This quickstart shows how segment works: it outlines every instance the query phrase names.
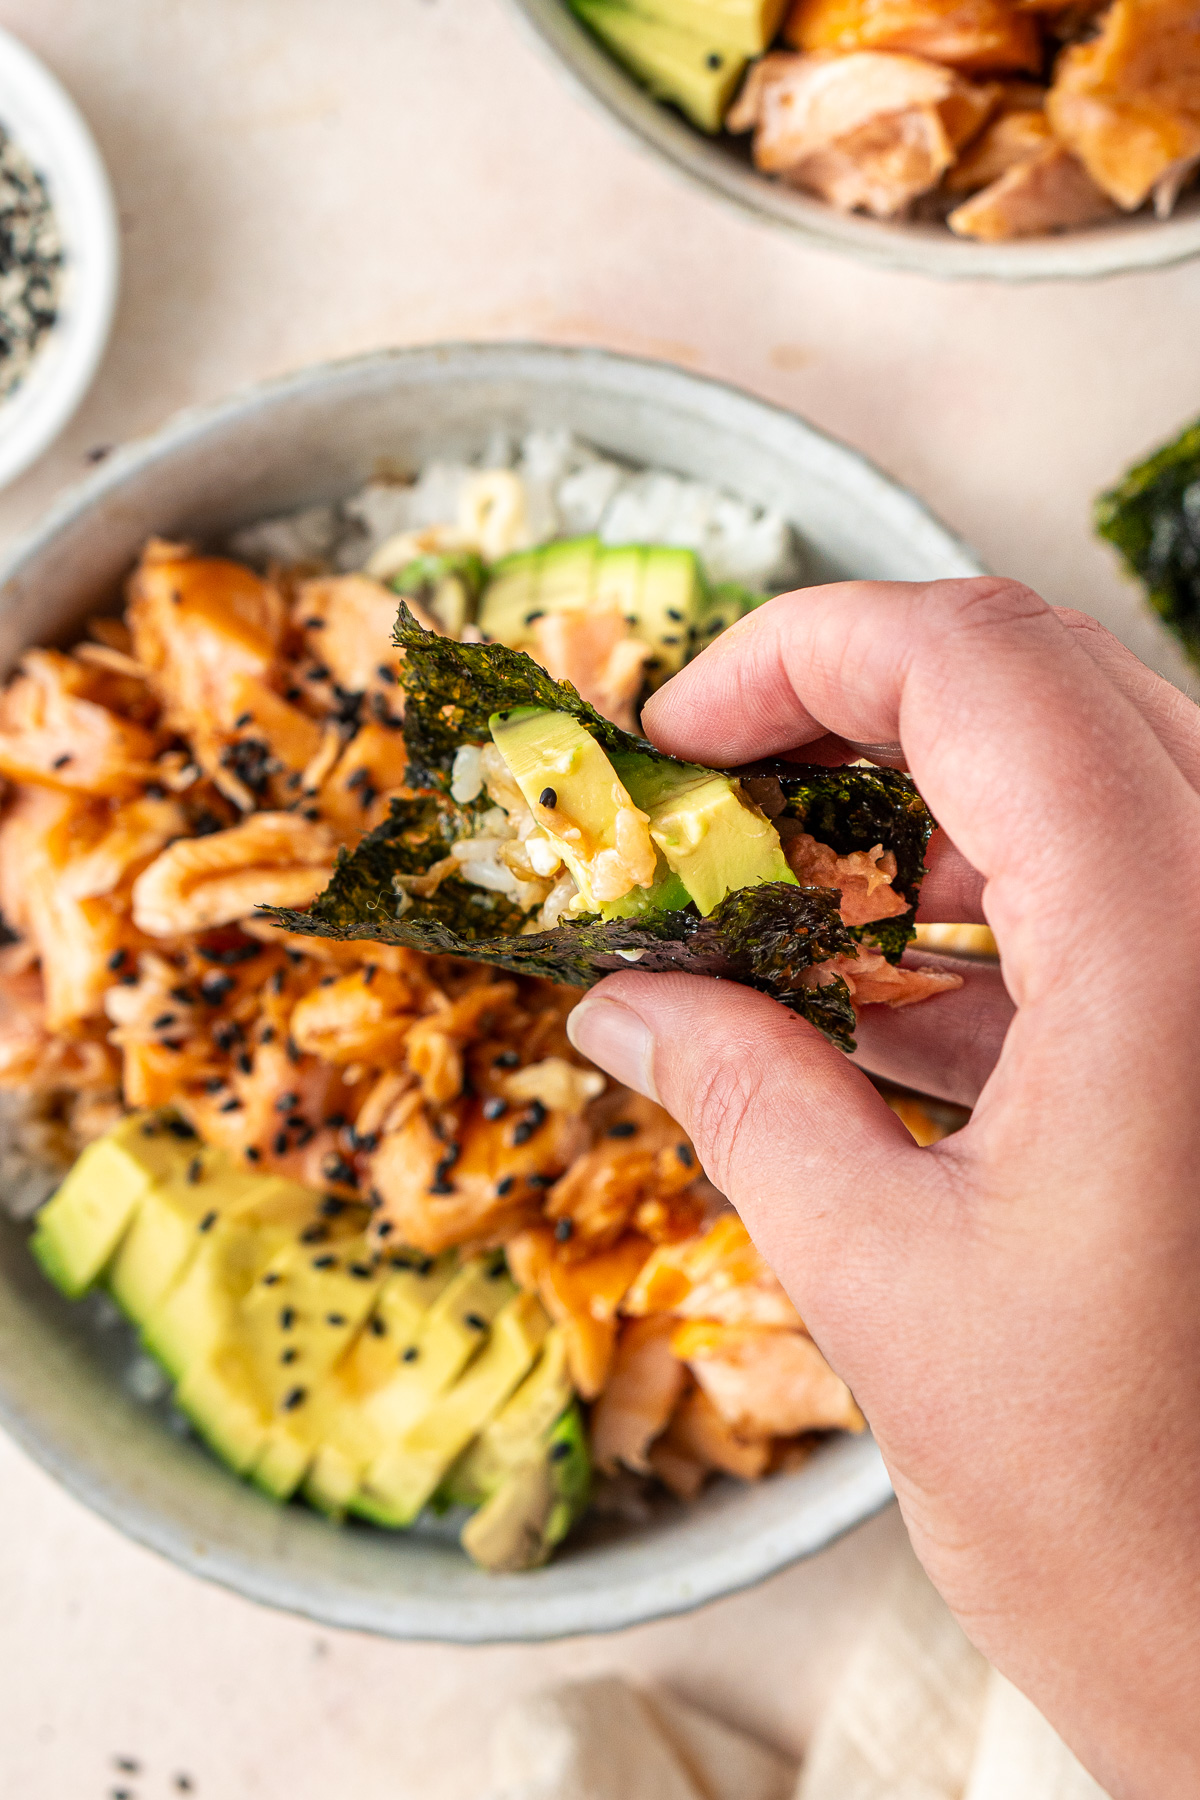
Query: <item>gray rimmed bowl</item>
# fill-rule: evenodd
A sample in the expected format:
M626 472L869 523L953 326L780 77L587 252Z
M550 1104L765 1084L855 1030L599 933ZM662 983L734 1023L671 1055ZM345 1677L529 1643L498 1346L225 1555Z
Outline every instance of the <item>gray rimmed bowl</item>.
M620 457L711 481L786 513L806 544L812 578L848 576L914 579L979 573L976 558L919 503L860 456L789 414L728 387L662 365L599 352L512 344L391 351L313 368L180 417L155 436L119 451L57 506L0 571L0 669L33 643L69 637L88 613L109 604L148 534L216 541L246 521L350 494L381 468L414 468L432 455L476 454L492 431L564 426ZM614 1629L684 1610L747 1585L826 1545L885 1505L891 1487L871 1439L833 1438L801 1470L751 1486L722 1481L690 1508L665 1502L640 1524L596 1520L545 1570L489 1578L437 1527L399 1536L355 1525L336 1527L298 1505L280 1508L226 1472L201 1446L173 1428L168 1404L136 1397L143 1366L133 1337L101 1295L70 1306L47 1285L28 1254L23 1227L0 1215L0 1424L70 1492L140 1543L249 1597L332 1624L401 1637L466 1642L537 1639Z
M943 278L988 278L1019 282L1055 279L1084 279L1172 264L1200 254L1200 192L1192 190L1169 220L1159 221L1145 211L1080 230L992 245L961 238L937 223L877 220L860 214L843 214L816 198L759 173L750 162L744 139L710 138L689 124L674 108L655 101L569 10L565 0L512 0L515 7L588 98L598 104L636 140L694 182L765 221L810 241L816 247L835 250L887 267Z

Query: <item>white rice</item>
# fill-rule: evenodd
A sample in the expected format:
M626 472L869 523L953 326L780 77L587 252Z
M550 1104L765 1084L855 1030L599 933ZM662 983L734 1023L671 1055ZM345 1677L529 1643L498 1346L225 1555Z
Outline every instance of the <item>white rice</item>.
M530 545L596 532L606 544L652 543L693 549L711 582L736 581L756 591L777 592L803 579L803 555L784 516L715 487L660 469L637 470L604 455L566 431L534 431L515 442L495 435L474 460L434 460L423 467L413 482L374 480L339 507L314 507L242 529L230 541L231 552L263 568L270 562L326 562L341 570L360 569L391 536L458 522L471 484L485 471L508 468L520 477L524 491L526 540Z

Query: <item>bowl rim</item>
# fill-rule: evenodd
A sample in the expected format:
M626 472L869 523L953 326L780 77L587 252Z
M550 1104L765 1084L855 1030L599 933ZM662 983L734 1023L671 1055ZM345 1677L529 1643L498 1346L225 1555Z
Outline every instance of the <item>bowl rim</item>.
M118 1480L80 1440L78 1427L50 1419L36 1392L52 1379L46 1372L10 1378L0 1357L0 1425L66 1490L129 1537L174 1563L247 1597L331 1625L409 1639L469 1643L535 1641L622 1629L686 1611L755 1584L835 1541L890 1503L893 1491L882 1458L871 1438L835 1439L810 1468L823 1467L820 1508L793 1507L739 1535L735 1526L718 1548L702 1551L695 1562L646 1575L626 1569L618 1580L589 1581L565 1593L497 1582L485 1598L424 1592L371 1594L297 1558L223 1542L219 1505L202 1523L175 1515L136 1479ZM504 378L535 392L538 383L573 382L578 388L636 399L639 405L702 412L711 430L734 437L754 430L763 442L819 443L836 466L852 471L863 502L945 559L948 574L980 572L979 559L924 503L862 455L784 408L715 378L611 351L521 342L490 342L387 349L320 363L242 388L228 397L180 412L159 429L123 446L65 493L0 561L0 600L22 598L21 576L65 534L82 527L130 480L185 451L289 401L364 390L371 381L396 377L396 392ZM224 1482L236 1479L213 1462L211 1471ZM329 1529L313 1515L312 1532Z
M4 81L22 92L29 113L52 148L51 156L31 150L19 125L13 125L13 141L28 154L47 184L63 236L66 279L59 313L21 384L0 403L0 488L8 485L36 461L65 428L92 384L111 334L119 286L120 240L116 207L106 167L87 122L62 83L20 39L0 27L0 68Z
M961 238L939 224L898 222L839 212L823 201L770 179L737 161L719 139L709 139L667 104L655 100L589 33L563 0L509 0L540 48L565 71L578 93L615 123L638 148L655 153L685 180L734 209L790 237L891 270L947 280L989 279L1017 283L1095 279L1174 265L1200 255L1200 194L1194 194L1172 218L1161 222L1148 213L1129 214L1105 224L1062 233L992 244Z

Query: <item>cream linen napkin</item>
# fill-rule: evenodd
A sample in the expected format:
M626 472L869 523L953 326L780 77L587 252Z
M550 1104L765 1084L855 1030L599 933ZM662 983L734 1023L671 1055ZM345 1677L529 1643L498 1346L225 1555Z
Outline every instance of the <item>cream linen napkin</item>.
M795 1800L1105 1800L1104 1794L1029 1701L986 1663L969 1643L908 1549L867 1628L812 1739Z
M492 1748L495 1791L490 1800L786 1800L795 1779L795 1764L743 1734L669 1695L646 1695L613 1675L547 1689L516 1703L500 1720Z

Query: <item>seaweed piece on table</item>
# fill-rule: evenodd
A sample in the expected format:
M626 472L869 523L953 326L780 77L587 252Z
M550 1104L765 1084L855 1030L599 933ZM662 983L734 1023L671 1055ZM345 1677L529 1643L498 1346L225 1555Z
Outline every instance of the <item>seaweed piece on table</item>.
M1150 602L1193 660L1200 664L1200 419L1155 454L1130 470L1116 487L1098 498L1095 515L1098 532L1117 548L1129 570L1142 581Z

